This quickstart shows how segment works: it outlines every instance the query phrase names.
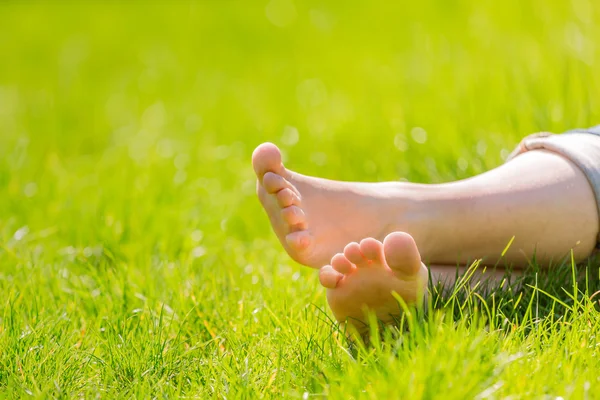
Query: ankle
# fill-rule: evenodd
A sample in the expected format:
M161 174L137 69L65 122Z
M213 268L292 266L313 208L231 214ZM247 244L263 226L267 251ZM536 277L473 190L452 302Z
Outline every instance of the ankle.
M423 205L429 201L426 199L427 193L427 187L424 185L402 182L389 182L378 184L377 195L379 198L376 204L378 215L378 220L382 222L381 238L392 232L400 231L410 234L415 240L421 254L426 254L430 251L428 244L430 240L430 225L427 221L427 208Z

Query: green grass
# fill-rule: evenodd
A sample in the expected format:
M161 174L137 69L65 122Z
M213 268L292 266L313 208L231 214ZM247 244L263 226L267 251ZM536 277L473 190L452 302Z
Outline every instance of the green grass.
M598 289L598 263L588 265L575 287L569 262L551 275L529 273L522 291L491 288L482 294L455 287L456 296L435 292L431 310L402 320L409 332L388 330L371 348L349 348L341 333L333 328L315 271L294 264L280 248L254 195L254 177L248 161L255 145L268 140L282 145L289 166L305 173L345 180L438 182L467 177L498 165L523 135L540 130L558 131L600 123L599 7L591 0L360 2L297 1L292 9L287 1L140 2L1 2L0 16L0 396L6 398L132 398L267 398L271 397L392 398L599 398L599 318L590 295Z

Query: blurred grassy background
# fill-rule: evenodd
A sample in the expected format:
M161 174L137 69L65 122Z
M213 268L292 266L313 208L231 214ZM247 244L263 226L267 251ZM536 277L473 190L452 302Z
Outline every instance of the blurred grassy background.
M129 214L146 213L138 207L150 203L157 221L190 213L214 220L232 212L244 220L252 208L244 206L252 192L247 158L255 145L268 139L282 145L296 170L338 179L379 180L404 178L416 181L438 181L464 177L499 164L523 135L537 130L564 130L598 122L598 52L595 43L597 8L587 0L556 2L550 7L543 1L471 2L363 3L293 2L280 0L269 2L202 2L144 3L4 2L1 11L0 120L3 184L11 196L2 201L5 217L60 223L67 217L60 212L78 210L86 222L96 224L94 210L130 207ZM149 196L148 190L158 192L162 201L134 205L139 196ZM78 190L88 192L87 204L72 200ZM184 210L168 210L175 203ZM45 218L30 218L37 212Z
M239 344L230 359L242 363L254 348L288 361L304 355L296 347L308 343L293 335L297 321L304 321L303 329L325 336L329 327L306 314L307 304L325 304L313 272L292 264L279 247L254 197L254 178L248 161L255 145L267 140L282 146L289 166L301 172L337 179L436 182L467 177L500 164L523 135L540 130L561 131L600 122L599 7L591 0L548 1L459 1L425 0L417 2L233 1L160 2L0 2L0 292L7 302L0 304L1 387L41 394L56 393L53 383L70 376L64 394L94 384L114 391L126 386L134 394L163 390L160 373L139 376L157 354L134 349L148 345L148 338L127 325L136 316L168 309L175 315L195 315L166 330L169 340L180 339L172 357L176 378L184 366L201 374L189 379L209 390L198 376L230 373L202 360L223 356L222 337ZM254 385L277 392L321 390L320 377L295 381L301 369L274 377L255 366ZM269 338L275 326L272 315L289 322L286 339ZM133 349L115 351L117 337L128 337ZM27 351L43 341L45 351L33 360ZM344 355L338 351L328 356L336 371ZM106 339L106 325L122 327ZM302 362L308 374L321 366ZM29 329L31 344L22 344ZM119 364L118 360L132 360L129 366Z

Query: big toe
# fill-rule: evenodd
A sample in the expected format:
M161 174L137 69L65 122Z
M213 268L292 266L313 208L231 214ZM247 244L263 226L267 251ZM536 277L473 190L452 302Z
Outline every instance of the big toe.
M261 183L264 176L267 172L272 172L278 174L282 174L284 171L282 160L281 152L277 146L271 143L263 143L255 149L252 155L252 162L254 170Z
M407 233L401 232L393 232L386 237L383 242L384 252L387 264L392 270L405 276L412 276L417 274L421 268L421 258L416 244L412 236Z

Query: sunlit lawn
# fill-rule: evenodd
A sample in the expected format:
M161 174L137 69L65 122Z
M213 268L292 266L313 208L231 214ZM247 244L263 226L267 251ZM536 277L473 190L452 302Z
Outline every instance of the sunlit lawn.
M370 349L351 348L332 322L315 271L293 263L281 249L254 195L254 176L248 160L255 145L268 140L281 145L289 166L302 172L337 179L373 181L405 179L418 182L439 182L468 177L500 164L523 135L540 130L558 131L600 123L600 7L592 0L363 2L209 1L191 2L0 2L0 393L1 397L206 398L314 397L351 398L600 398L599 316L589 296L599 289L597 262L580 272L579 285L574 288L570 263L557 267L551 277L530 273L519 291L494 288L473 295L465 284L450 294L434 293L430 312L404 320L409 332L390 331Z

